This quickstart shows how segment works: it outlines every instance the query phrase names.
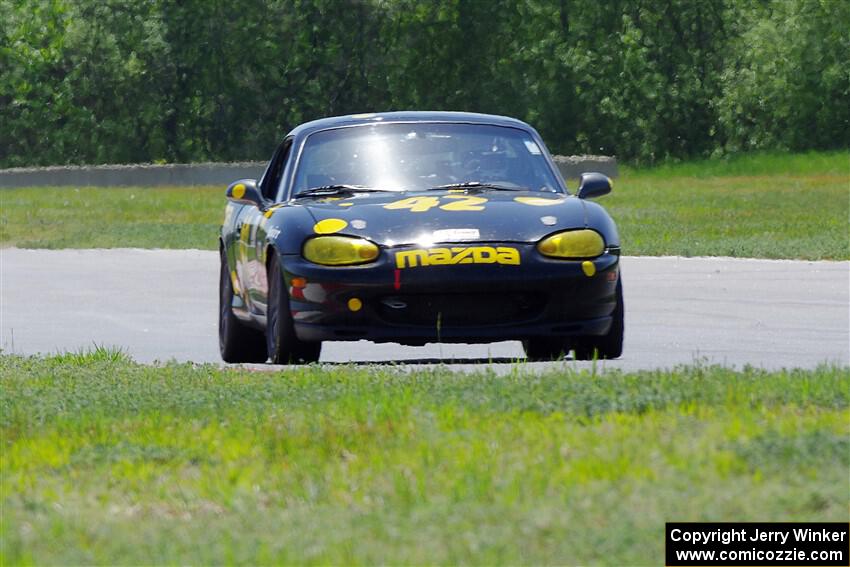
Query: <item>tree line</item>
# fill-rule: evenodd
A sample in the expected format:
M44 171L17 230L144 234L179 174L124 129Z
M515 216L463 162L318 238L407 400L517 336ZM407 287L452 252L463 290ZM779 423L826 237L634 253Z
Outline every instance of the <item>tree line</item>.
M850 0L0 0L0 167L85 163L184 162L267 158L285 132L302 121L332 115L398 109L466 110L515 116L534 124L555 154L611 154L635 164L761 149L786 150L850 148Z

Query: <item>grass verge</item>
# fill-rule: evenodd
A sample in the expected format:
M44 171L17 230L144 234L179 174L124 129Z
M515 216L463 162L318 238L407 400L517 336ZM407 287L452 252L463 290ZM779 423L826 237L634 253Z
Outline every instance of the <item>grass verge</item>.
M829 153L745 155L723 160L706 160L665 166L644 170L625 168L610 197L601 200L619 225L625 254L639 255L728 256L739 257L847 260L850 254L850 152Z
M481 373L463 376L440 368L406 373L389 368L339 366L307 367L273 373L176 364L159 368L135 364L119 353L101 351L42 358L0 355L2 450L2 563L66 564L377 563L416 564L657 564L662 561L664 521L848 521L848 496L850 375L845 367L773 372L693 366L670 371L593 373L565 368L541 375Z
M748 155L730 159L697 161L640 170L625 167L613 193L599 200L609 210L619 226L625 255L652 255L717 256L850 260L850 155L846 152L779 155L774 154ZM217 249L217 235L224 209L223 187L166 188L33 188L0 190L0 245L33 248L103 248L120 247Z
M18 189L0 189L0 245L27 248L107 248L124 247L190 249L216 249L219 228L224 214L224 189L216 187L80 188L64 187L38 187Z

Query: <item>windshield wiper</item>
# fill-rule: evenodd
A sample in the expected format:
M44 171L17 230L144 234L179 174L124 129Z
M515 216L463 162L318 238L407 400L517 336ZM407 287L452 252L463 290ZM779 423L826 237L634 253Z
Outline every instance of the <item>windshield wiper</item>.
M466 182L454 183L436 186L431 188L430 190L463 189L480 189L504 191L527 191L530 189L523 187L513 187L500 184L476 181L468 181Z
M370 192L386 192L390 190L367 187L367 186L348 184L333 184L309 188L298 193L293 197L297 198L309 196L330 196L342 194L348 194Z

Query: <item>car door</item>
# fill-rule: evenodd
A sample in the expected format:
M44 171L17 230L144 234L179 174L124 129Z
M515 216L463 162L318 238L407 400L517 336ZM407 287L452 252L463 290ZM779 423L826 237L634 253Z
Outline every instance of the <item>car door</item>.
M268 282L265 264L266 218L263 211L254 206L246 206L240 218L242 224L239 230L239 262L243 268L243 282L245 283L250 311L256 316L265 316L266 310L267 282ZM278 186L289 156L292 140L288 138L281 145L276 152L259 183L259 189L267 202L272 203L276 200Z

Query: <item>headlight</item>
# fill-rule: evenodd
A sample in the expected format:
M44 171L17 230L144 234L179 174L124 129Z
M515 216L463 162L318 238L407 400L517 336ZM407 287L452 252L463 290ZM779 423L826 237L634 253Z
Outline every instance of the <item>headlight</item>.
M540 253L548 257L575 259L597 257L604 252L605 244L601 235L595 231L585 229L562 232L550 236L543 239L538 243L537 248Z
M303 248L303 256L308 260L317 264L334 266L363 264L374 261L379 256L379 249L377 245L365 239L341 236L319 236L306 241Z

